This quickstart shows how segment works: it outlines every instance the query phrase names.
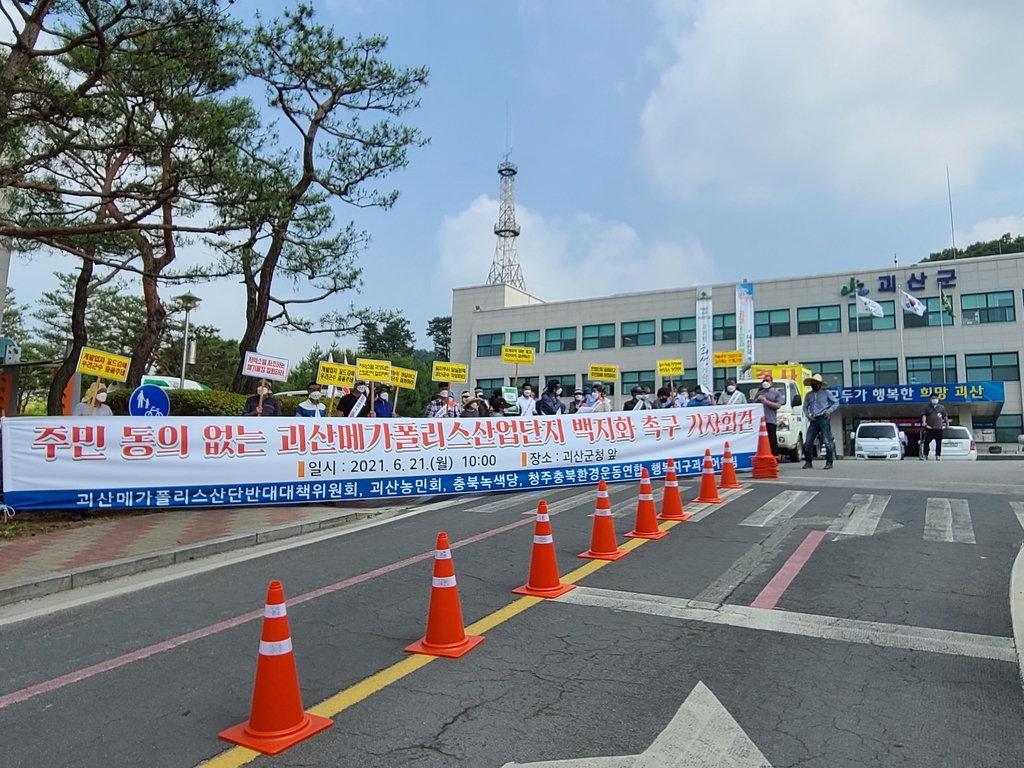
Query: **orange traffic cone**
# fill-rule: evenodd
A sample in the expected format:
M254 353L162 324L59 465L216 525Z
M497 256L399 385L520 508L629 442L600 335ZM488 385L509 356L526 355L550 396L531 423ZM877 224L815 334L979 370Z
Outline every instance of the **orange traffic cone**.
M614 526L611 514L611 506L606 482L602 480L599 482L590 549L577 557L581 558L614 561L626 556L630 552L618 548Z
M270 755L275 755L303 740L334 725L333 720L307 713L303 710L282 585L276 580L270 583L265 606L250 719L219 734L220 739Z
M730 445L727 440L725 443L722 468L719 486L719 489L740 489L745 487L737 481L735 466L735 460L730 450Z
M673 458L669 458L664 486L661 512L657 518L661 520L670 520L687 521L690 516L684 512L678 488L678 482Z
M700 495L695 499L695 503L704 503L717 504L723 501L718 495L715 480L715 476L710 449L706 449L703 466L700 490Z
M560 580L547 505L542 499L539 503L536 519L528 583L513 590L512 593L547 598L555 598L575 588L574 584L564 584Z
M772 453L765 420L762 416L761 422L757 453L752 460L752 478L757 479L778 479L778 464L777 459Z
M452 658L459 658L484 641L484 637L465 634L451 551L446 533L442 532L438 534L435 553L431 595L429 604L427 626L425 637L405 648L405 652Z
M630 538L659 539L668 535L669 531L661 531L658 527L652 489L647 468L643 468L634 530L624 535Z

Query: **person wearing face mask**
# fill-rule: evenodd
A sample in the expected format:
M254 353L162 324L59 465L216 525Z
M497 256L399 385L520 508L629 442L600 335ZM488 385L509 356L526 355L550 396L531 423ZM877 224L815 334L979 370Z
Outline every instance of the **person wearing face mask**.
M634 411L647 410L651 408L651 404L647 401L647 388L638 385L633 387L630 392L632 398L623 404L623 410L628 411Z
M537 407L538 412L543 415L559 415L565 413L566 409L560 398L563 391L559 381L554 379L549 381L545 390Z
M685 387L681 386L674 399L675 407L686 407L689 401L689 392Z
M386 385L381 385L381 389L376 395L373 405L374 415L379 418L392 418L394 415L394 407L389 401L389 393L386 388Z
M442 385L438 393L431 401L428 405L425 412L425 417L436 418L458 418L461 414L461 407L454 400L447 385Z
M576 389L573 396L573 400L568 409L569 414L574 414L580 411L578 410L585 405L585 396L584 391L580 389Z
M461 418L483 418L489 415L490 408L486 400L479 395L471 395L467 390L463 395L462 411ZM477 390L482 394L483 390Z
M753 402L763 405L766 430L769 438L772 454L778 456L777 429L777 412L783 404L783 396L781 392L773 387L773 378L771 374L765 374Z
M503 392L501 388L494 388L489 403L492 416L505 416L505 410L512 407L503 397Z
M812 468L812 459L815 439L821 434L826 454L825 469L832 469L835 453L835 447L831 429L830 417L839 407L838 397L826 386L820 374L816 374L804 380L804 385L811 388L804 399L803 406L804 413L808 426L805 438L804 453L805 461L803 468Z
M479 402L476 408L479 414L479 417L488 417L492 415L492 409L487 397L485 395L483 388L477 387L474 391L474 396Z
M591 399L584 406L579 409L578 413L606 413L612 410L611 403L604 397L604 385L600 382L594 382L591 386Z
M665 409L674 407L673 399L670 391L667 387L662 387L657 390L655 401L652 403L654 409Z
M712 399L703 393L702 388L698 385L693 388L691 395L687 400L686 407L705 407L715 405Z
M248 416L279 417L282 415L280 403L271 394L271 389L269 383L261 381L257 390L257 394L249 396L246 400L243 411L243 416Z
M94 382L88 389L82 400L73 407L71 415L76 416L101 417L113 416L111 408L105 404L107 397L107 388L102 382Z
M525 382L522 386L521 394L517 401L520 411L520 416L529 417L536 415L536 409L537 403L533 396L533 386Z
M720 394L717 405L726 405L733 406L747 403L746 397L738 388L735 379L729 378L726 382L725 390Z
M921 446L920 459L927 460L931 442L935 440L935 461L941 460L941 451L943 430L949 426L948 414L944 406L940 403L937 395L932 394L929 402L925 407L920 421L926 428L925 437Z
M365 398L362 405L359 410L356 417L372 417L376 415L373 403L370 402L370 393L368 382L361 380L356 380L352 388L349 393L341 398L338 403L338 412L340 416L347 417L351 416L351 412L359 402L361 398Z
M321 384L314 382L310 382L307 387L307 399L301 402L296 408L295 417L325 418L326 414L326 406L320 402L322 397Z

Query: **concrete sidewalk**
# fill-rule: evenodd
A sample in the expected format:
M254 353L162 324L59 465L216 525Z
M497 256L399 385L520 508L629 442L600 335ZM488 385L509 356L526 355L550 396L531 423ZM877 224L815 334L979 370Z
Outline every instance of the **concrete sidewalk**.
M0 541L0 605L7 604L185 561L327 528L412 505L420 499L410 498L386 505L358 504L334 507L322 505L230 508L197 511L173 510L143 515L100 518L89 524L73 528Z

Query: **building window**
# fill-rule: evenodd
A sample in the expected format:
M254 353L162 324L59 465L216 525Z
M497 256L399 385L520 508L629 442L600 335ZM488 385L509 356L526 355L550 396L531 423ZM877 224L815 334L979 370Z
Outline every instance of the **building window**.
M884 316L880 318L863 312L858 315L857 310L857 301L848 305L849 328L851 332L857 331L858 322L860 332L868 331L891 330L895 329L895 301L884 301L878 302L883 308Z
M651 346L655 344L655 320L648 321L626 322L621 323L622 341L622 347Z
M632 388L636 386L641 386L646 387L648 391L653 393L655 390L655 370L644 371L622 372L621 376L623 389L623 393L629 393Z
M601 324L599 325L585 325L582 329L582 349L587 350L610 348L615 348L615 324Z
M886 358L884 359L865 359L851 361L852 379L853 386L894 385L899 385L898 358Z
M572 327L545 329L545 353L573 351L577 349L577 330L575 326Z
M954 318L951 311L951 303L940 316L939 310L941 305L940 296L919 299L925 304L927 311L923 316L904 310L903 318L904 328L929 327L939 327L940 323L946 326L954 326Z
M995 381L1020 381L1018 354L1013 353L979 354L969 354L965 355L966 378L968 382Z
M995 441L1001 443L1016 443L1018 438L1024 431L1024 425L1022 425L1022 416L1018 414L1014 415L1007 414L998 416L995 422Z
M510 335L510 346L517 347L532 347L536 352L540 351L540 330L532 330L530 331L513 331Z
M501 378L493 378L489 379L476 379L476 387L483 389L486 397L490 398L495 389L501 389L504 384L504 380Z
M791 335L790 314L789 308L784 310L755 311L755 337L759 338L772 337L787 337Z
M737 367L715 367L713 370L713 387L715 392L720 392L724 391L726 384L726 379L737 377ZM704 393L710 396L714 393Z
M811 374L820 374L825 382L830 387L845 387L844 364L841 360L839 361L824 361L813 363L804 363L805 367L811 371Z
M529 384L533 389L533 391L539 395L540 391L539 386L539 376L519 376L518 378L514 377L510 377L509 382L509 386L514 386L520 388L525 384Z
M557 381L562 388L564 396L571 396L576 387L576 374L562 374L560 375L550 375L545 378L545 388L549 381Z
M946 355L944 367L942 356L920 357L910 357L906 358L907 374L907 379L910 384L947 383L957 382L957 364L955 355Z
M477 357L501 357L501 349L505 344L505 333L498 334L484 334L478 335L477 348Z
M963 325L986 323L1009 322L1015 321L1015 303L1013 290L979 294L961 294L961 321Z
M839 305L797 308L798 335L807 335L841 333L841 314Z
M615 395L615 382L604 381L603 384L605 391L605 395L610 397ZM581 380L584 384L584 388L588 387L595 381L588 378L588 372L581 373Z
M736 340L736 318L735 313L713 315L713 341Z
M685 317L681 318L666 319L662 320L662 344L696 343L696 317Z

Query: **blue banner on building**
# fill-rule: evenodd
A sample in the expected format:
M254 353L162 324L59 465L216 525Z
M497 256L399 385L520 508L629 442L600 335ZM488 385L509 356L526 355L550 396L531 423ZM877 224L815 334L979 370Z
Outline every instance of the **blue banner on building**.
M1004 382L973 382L975 383L915 384L895 386L845 387L835 390L843 405L869 404L874 405L885 405L926 403L934 393L943 403L987 403L1004 402L1005 398Z

